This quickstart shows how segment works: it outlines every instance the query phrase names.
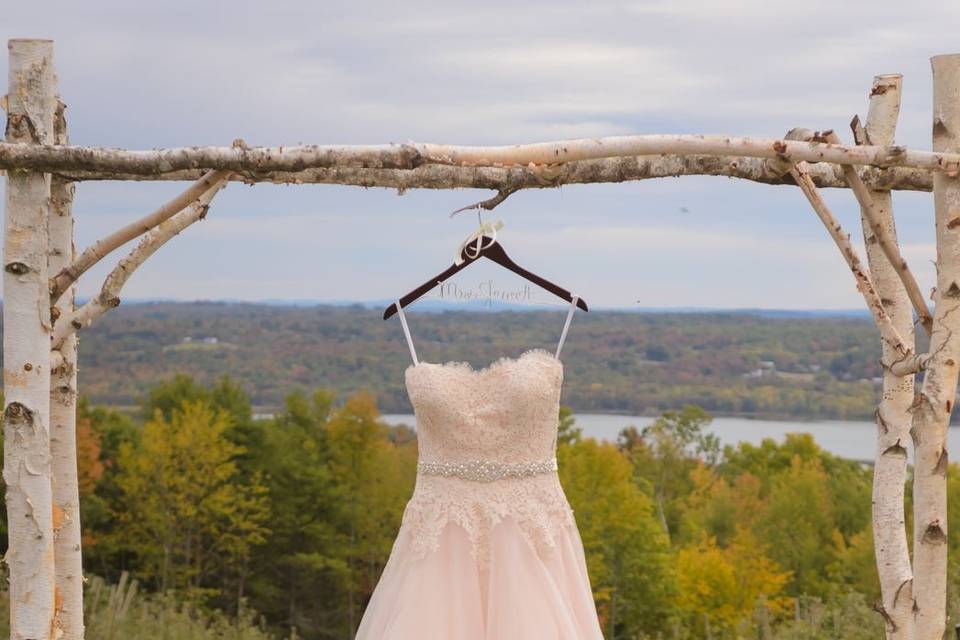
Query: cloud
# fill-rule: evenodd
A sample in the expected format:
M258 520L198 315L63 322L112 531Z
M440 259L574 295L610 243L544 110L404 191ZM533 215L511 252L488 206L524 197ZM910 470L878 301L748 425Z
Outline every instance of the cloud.
M136 148L227 143L239 136L251 144L370 143L411 140L487 144L636 133L717 133L776 136L797 125L843 132L853 113L864 114L872 75L900 71L906 80L898 142L921 148L930 146L930 55L955 49L960 3L880 1L864 5L813 0L803 4L762 0L600 0L588 3L559 3L552 0L457 2L238 1L139 3L99 0L79 4L60 0L6 6L0 37L43 36L55 38L57 65L74 143ZM505 242L531 265L572 283L596 304L828 307L861 306L841 260L801 196L793 190L712 179L686 178L636 184L583 186L515 194L494 213L507 219ZM391 295L442 267L473 223L468 216L449 221L446 212L485 196L482 192L411 192L399 199L392 192L318 186L260 187L232 186L216 200L210 218L164 248L129 284L129 296L379 298ZM81 246L152 209L182 189L182 185L82 184L77 195L78 242ZM928 197L897 194L898 227L906 255L925 287L932 283L932 206ZM848 230L857 231L858 211L845 192L826 194ZM80 289L89 294L99 285L90 275Z

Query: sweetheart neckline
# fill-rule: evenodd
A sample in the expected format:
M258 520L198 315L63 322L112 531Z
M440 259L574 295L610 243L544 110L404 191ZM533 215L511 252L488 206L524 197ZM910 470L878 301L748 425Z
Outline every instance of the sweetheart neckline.
M434 363L422 361L415 364L411 364L406 368L405 373L423 366L430 366L446 368L462 369L473 375L482 375L494 370L507 363L518 363L532 355L542 355L547 357L552 361L560 365L561 369L563 368L563 362L552 353L542 348L533 348L525 351L516 357L504 356L499 358L488 365L479 369L474 368L468 361L450 361L439 363Z

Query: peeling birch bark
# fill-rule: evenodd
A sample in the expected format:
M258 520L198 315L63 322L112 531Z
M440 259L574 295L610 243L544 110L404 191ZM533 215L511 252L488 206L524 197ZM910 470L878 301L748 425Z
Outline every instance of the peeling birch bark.
M411 170L426 164L501 167L562 164L575 161L668 154L690 155L738 156L781 160L792 163L803 162L902 167L942 171L960 171L960 154L920 151L898 146L852 146L763 138L696 135L635 135L489 147L418 143L375 145L307 145L284 147L189 147L149 150L132 150L69 146L28 146L0 143L0 169L16 168L55 173L78 169L137 174L152 174L191 169L242 171L301 171L306 169L344 167Z
M914 403L913 430L916 452L914 472L914 540L913 551L916 636L918 640L938 640L943 637L946 621L947 545L946 477L948 468L946 434L957 391L960 326L960 176L940 173L934 177L934 194L938 272L933 330L930 347L930 358L921 391ZM933 99L933 148L940 151L960 151L960 54L932 57L934 94Z
M55 626L62 634L62 640L84 640L83 578L78 474L76 420L77 414L77 336L68 336L54 353L59 354L59 362L51 370L50 406L52 481L54 508L54 543L56 584L60 594L59 605L55 613ZM51 209L48 224L49 236L48 273L57 273L73 261L75 252L72 210L75 185L55 175L51 181ZM75 304L73 287L68 287L58 301L51 300L54 323L73 312ZM67 144L65 105L60 102L55 123L55 137L58 144Z
M50 382L50 310L47 280L48 213L50 193L50 176L28 171L10 171L6 185L3 286L4 344L4 468L9 544L5 560L9 569L10 601L10 636L12 640L36 640L56 637L54 617L56 595L54 568L53 503L50 471L49 410ZM53 143L56 94L51 42L43 40L11 40L8 45L10 57L6 141L23 148Z
M112 251L166 220L186 207L216 184L228 176L229 172L219 171L212 171L205 174L185 191L163 205L155 211L99 240L83 251L80 256L73 261L51 272L57 274L50 280L51 301L57 301L62 293L84 273Z
M192 204L147 232L138 244L106 277L99 294L74 312L64 318L55 325L52 336L52 344L57 348L64 344L68 337L74 335L81 329L89 326L108 311L120 304L120 291L127 281L140 266L163 245L189 226L204 218L213 198L227 183L226 178L222 178Z
M857 288L863 297L884 341L897 355L897 359L901 359L912 354L913 349L905 342L887 314L880 298L855 248L850 241L849 235L844 232L838 221L821 197L812 181L806 173L804 165L798 165L789 170L797 184L805 195L846 261L856 281Z
M925 354L902 357L886 341L882 341L882 362L892 364L884 367L881 399L875 413L877 429L872 495L872 524L875 555L881 590L881 613L886 625L886 637L890 640L913 640L913 575L905 525L904 500L907 465L907 445L910 441L911 407L914 395L914 374L926 366L929 356ZM911 298L908 293L908 283L917 286L911 274L908 279L896 266L905 264L899 254L890 192L868 191L854 168L844 167L844 173L861 206L861 219L870 274L887 315L908 349L916 349ZM893 144L900 107L902 75L887 75L874 77L865 132L869 139L885 145Z

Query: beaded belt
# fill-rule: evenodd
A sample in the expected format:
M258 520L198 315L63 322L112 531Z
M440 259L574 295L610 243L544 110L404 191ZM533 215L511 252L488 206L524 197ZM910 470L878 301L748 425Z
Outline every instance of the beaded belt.
M542 461L513 463L506 463L487 460L475 460L464 462L434 462L422 461L418 462L418 472L422 474L449 477L454 477L479 482L490 482L507 478L523 478L557 471L558 467L556 458Z

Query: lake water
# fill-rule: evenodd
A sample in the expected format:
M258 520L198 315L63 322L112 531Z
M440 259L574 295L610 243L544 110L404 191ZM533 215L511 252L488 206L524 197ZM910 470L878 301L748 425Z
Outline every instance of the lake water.
M707 431L717 435L722 444L736 444L743 441L758 444L765 438L772 438L781 442L787 433L810 433L821 447L841 457L866 461L874 459L876 427L873 422L862 421L815 421L809 422L758 420L743 418L720 417L714 419ZM575 414L576 421L585 436L601 440L614 441L622 428L632 425L640 428L653 422L654 418L603 414ZM414 415L390 414L382 417L389 424L400 424L415 425ZM960 428L955 427L950 429L948 436L948 450L957 451L960 444Z

